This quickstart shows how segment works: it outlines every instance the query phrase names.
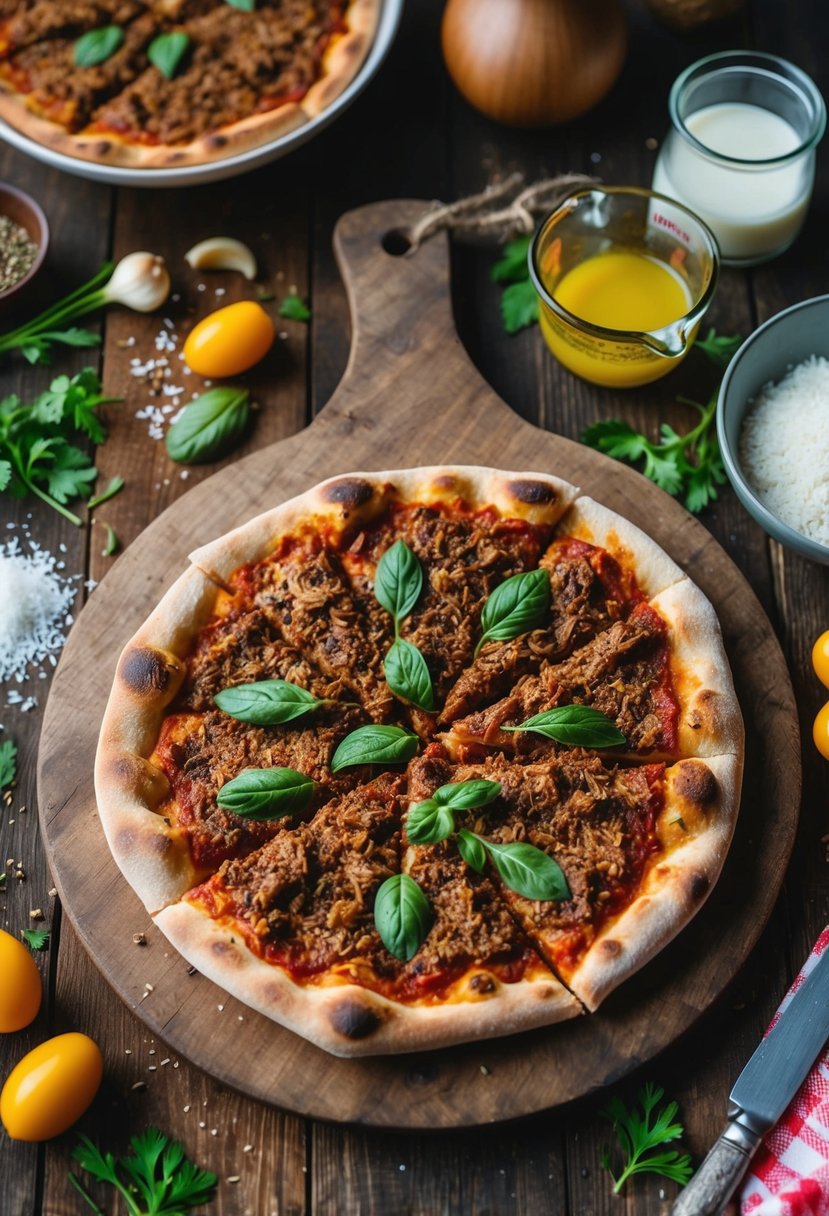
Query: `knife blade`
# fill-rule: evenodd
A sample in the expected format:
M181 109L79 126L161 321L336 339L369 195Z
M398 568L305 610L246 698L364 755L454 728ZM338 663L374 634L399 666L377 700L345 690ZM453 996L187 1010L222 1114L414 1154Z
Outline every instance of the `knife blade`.
M810 972L793 993L791 1000L742 1070L729 1095L728 1123L691 1180L674 1203L670 1216L718 1216L738 1185L763 1137L780 1119L829 1037L829 949L825 949Z

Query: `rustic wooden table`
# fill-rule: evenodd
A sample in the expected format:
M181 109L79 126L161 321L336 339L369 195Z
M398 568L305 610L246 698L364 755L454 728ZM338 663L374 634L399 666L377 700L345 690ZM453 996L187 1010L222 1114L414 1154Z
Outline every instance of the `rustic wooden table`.
M311 324L286 321L274 354L246 378L262 406L245 452L301 429L329 397L343 370L349 346L349 310L331 252L332 225L341 213L364 202L395 197L453 199L478 190L497 175L519 168L529 180L569 170L596 174L609 183L647 184L667 121L666 94L679 69L710 51L748 45L785 55L806 69L829 96L829 12L820 0L748 0L742 18L686 37L670 33L630 0L631 48L622 77L609 98L586 118L557 130L529 133L502 129L468 109L448 82L439 51L440 0L408 4L398 39L374 83L332 128L292 155L246 177L187 190L118 190L56 173L8 149L0 153L0 176L34 193L47 211L54 232L46 283L50 298L90 276L104 258L142 247L165 254L176 280L168 314L183 332L195 314L245 293L231 275L208 279L204 294L182 270L182 254L197 238L224 232L246 239L256 251L268 287L279 300L293 286L312 303ZM0 891L0 923L14 934L29 923L30 909L43 907L52 935L49 950L38 955L47 999L33 1027L0 1041L0 1075L47 1034L81 1028L99 1041L106 1059L105 1085L80 1127L114 1150L152 1122L184 1142L191 1157L221 1177L213 1212L230 1216L380 1213L665 1213L676 1190L674 1184L643 1175L617 1200L599 1158L609 1130L600 1115L606 1093L516 1124L436 1134L400 1134L304 1120L223 1089L208 1076L168 1052L106 986L54 899L36 819L35 762L48 681L36 682L37 707L23 713L0 689L0 722L19 747L19 785L0 822L1 857L21 861L26 876ZM829 624L829 570L806 562L768 541L727 488L701 519L746 575L778 631L794 685L803 731L804 796L798 836L780 900L748 964L690 1035L641 1069L621 1088L628 1095L639 1080L654 1079L679 1101L689 1149L698 1160L720 1128L728 1090L829 913L826 806L829 770L811 745L811 721L826 694L810 671L810 644ZM493 249L458 245L453 252L453 301L461 339L488 382L523 418L573 439L598 417L620 417L653 432L659 419L683 424L689 416L675 396L702 392L703 360L691 360L664 382L628 393L594 389L554 364L535 328L509 338L500 325L497 288L488 281ZM125 400L105 410L110 436L96 456L102 484L118 472L127 478L127 489L98 512L127 546L158 513L216 467L180 472L136 413L150 402L147 383L131 375L130 359L153 357L161 319L112 310L104 320L101 353L58 353L61 372L98 361L107 391ZM829 213L829 160L823 148L814 200L805 230L788 254L753 272L724 271L709 320L722 332L746 334L781 308L829 288L829 254L823 230ZM87 1209L66 1181L74 1133L43 1146L20 1144L0 1134L0 1213L4 1216L78 1216ZM103 557L104 524L77 530L50 511L3 499L2 522L28 524L36 541L64 558L67 571L100 581L118 558ZM48 384L50 372L13 358L1 369L0 395L17 391L29 399Z

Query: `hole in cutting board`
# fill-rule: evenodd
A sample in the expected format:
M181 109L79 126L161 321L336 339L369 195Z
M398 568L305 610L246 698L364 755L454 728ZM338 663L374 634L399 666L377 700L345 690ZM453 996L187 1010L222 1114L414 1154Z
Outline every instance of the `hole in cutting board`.
M382 248L390 255L396 257L404 256L411 248L411 241L405 230L399 229L393 229L385 233L381 239Z

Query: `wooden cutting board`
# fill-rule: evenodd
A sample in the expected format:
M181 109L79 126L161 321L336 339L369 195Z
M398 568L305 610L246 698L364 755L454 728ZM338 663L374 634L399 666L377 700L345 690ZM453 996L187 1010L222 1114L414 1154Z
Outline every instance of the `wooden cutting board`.
M447 241L440 235L411 256L401 256L406 228L424 211L424 203L395 201L371 205L342 217L334 241L352 310L353 340L348 369L328 405L306 430L225 468L172 505L128 549L93 594L70 634L53 684L43 726L38 773L41 830L63 906L103 975L154 1034L216 1078L251 1095L304 1115L397 1128L455 1127L511 1118L555 1106L614 1082L676 1040L716 999L750 953L773 907L793 842L800 797L800 751L795 705L786 665L767 618L742 575L705 529L676 502L635 472L583 446L531 426L518 418L488 387L461 349L451 315ZM597 1014L545 1030L416 1056L346 1061L335 1059L248 1009L189 968L154 927L111 858L97 818L91 774L98 731L119 651L183 568L190 550L331 474L447 462L559 474L644 528L687 570L717 606L747 726L747 760L742 813L722 878L700 914L669 948L607 1000ZM132 943L137 931L147 932L147 948Z

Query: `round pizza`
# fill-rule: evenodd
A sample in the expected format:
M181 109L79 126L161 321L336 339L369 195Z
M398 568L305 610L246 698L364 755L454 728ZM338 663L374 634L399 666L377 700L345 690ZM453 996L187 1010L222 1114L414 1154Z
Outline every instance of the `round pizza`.
M714 608L682 570L642 531L557 477L468 466L351 474L326 481L200 549L121 655L100 736L95 775L100 819L116 861L158 925L189 963L241 1000L335 1055L419 1051L541 1026L588 1012L664 947L692 918L717 880L736 822L743 761L743 726Z
M381 0L25 0L0 0L0 117L29 138L57 152L109 165L148 169L207 164L267 144L316 117L342 93L363 64L377 29Z

